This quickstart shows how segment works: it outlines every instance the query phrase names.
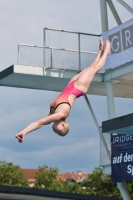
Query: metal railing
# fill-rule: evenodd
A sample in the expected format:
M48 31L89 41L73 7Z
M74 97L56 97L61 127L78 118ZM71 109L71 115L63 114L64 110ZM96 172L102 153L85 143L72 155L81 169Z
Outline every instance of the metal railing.
M81 71L85 68L90 65L96 56L99 45L99 39L101 35L90 34L86 33L68 31L53 29L44 28L44 43L43 41L44 50L43 55L44 53L44 66L46 67L50 66L47 59L49 57L48 54L47 47L51 48L51 65L53 68L70 69Z
M20 66L21 65L36 66L43 67L43 46L39 46L27 44L20 44L22 43L18 44L18 57L17 62Z
M81 71L92 63L95 58L96 57L99 45L99 39L102 35L89 34L85 33L75 32L60 30L44 28L44 36L43 47L34 45L23 44L19 44L18 47L18 64L25 65L37 66L49 68L65 69Z

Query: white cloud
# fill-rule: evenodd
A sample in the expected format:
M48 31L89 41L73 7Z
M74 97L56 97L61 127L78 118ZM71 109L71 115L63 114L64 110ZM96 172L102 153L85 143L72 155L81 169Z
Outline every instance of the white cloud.
M26 165L30 167L31 168L36 168L38 167L38 163L40 163L40 165L52 163L52 166L57 166L60 170L60 165L62 171L64 167L66 168L66 166L63 166L62 167L63 162L67 163L69 170L70 170L69 164L70 166L72 161L75 169L79 169L83 164L82 162L85 161L88 166L89 164L89 158L91 158L91 162L93 163L98 157L98 148L95 148L96 143L98 143L98 139L96 138L92 139L88 139L88 141L78 142L76 141L72 144L50 146L47 148L45 148L45 144L43 149L39 151L34 151L20 152L9 150L10 149L4 147L0 147L0 156L1 160L5 160L8 162L12 162L15 164L22 165L20 166L26 167ZM90 165L90 167L88 167L88 172L92 170L94 165ZM86 155L85 151L86 152L88 153ZM24 144L19 144L22 145ZM87 168L86 171L87 173Z

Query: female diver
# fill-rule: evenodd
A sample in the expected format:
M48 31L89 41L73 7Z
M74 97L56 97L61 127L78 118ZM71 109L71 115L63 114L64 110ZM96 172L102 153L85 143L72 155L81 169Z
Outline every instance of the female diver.
M104 44L102 40L100 40L99 50L97 55L95 59L91 65L78 74L73 77L69 82L62 92L50 105L50 112L48 116L30 124L30 125L20 132L14 136L18 139L19 143L23 141L26 134L31 132L42 127L43 126L49 124L53 122L52 128L55 133L61 136L65 136L68 133L69 129L69 125L66 121L66 119L69 115L72 106L74 102L78 97L82 96L87 93L89 87L91 82L92 81L95 74L100 70L101 70L105 63L107 57L110 51L110 43L107 39Z

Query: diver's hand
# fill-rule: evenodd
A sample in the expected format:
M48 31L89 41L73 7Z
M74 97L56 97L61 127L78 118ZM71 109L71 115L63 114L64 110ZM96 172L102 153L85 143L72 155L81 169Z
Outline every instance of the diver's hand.
M99 43L99 48L98 55L99 53L101 58L104 52L104 43L100 38Z
M103 52L104 50L104 43L100 38L99 43L99 51Z
M22 143L24 140L25 134L23 133L19 133L14 136L18 139L18 142Z
M110 52L110 45L111 45L109 40L106 40L104 44L104 50L107 54L108 56Z

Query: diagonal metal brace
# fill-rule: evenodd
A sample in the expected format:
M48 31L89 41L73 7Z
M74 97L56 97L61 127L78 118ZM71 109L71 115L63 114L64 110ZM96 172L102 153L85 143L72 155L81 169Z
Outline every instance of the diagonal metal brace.
M107 2L114 17L118 25L122 24L122 22L116 10L112 1L111 0L107 0Z
M111 153L108 147L104 137L101 130L95 115L91 105L88 98L86 94L85 93L84 97L88 106L94 121L98 131L101 139L103 143L106 150L107 154L109 158L110 160L111 158Z
M122 0L117 0L122 6L126 8L129 12L133 14L133 8L132 8L126 3Z

